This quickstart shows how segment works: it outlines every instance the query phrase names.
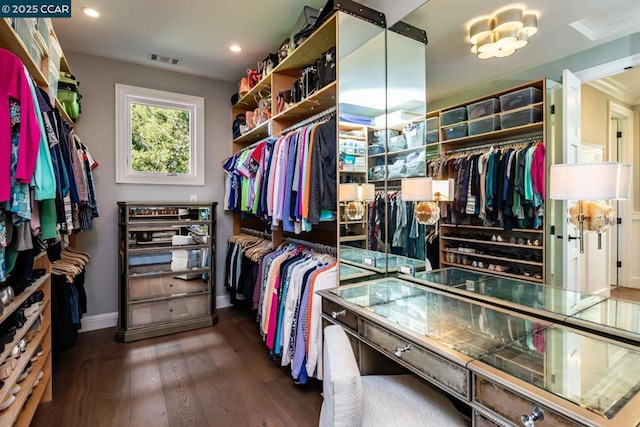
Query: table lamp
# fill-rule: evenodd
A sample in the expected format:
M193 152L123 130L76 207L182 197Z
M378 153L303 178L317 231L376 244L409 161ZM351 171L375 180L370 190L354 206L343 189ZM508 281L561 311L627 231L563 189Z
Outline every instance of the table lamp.
M601 249L601 234L616 223L615 209L603 201L608 200L624 200L629 199L631 179L631 165L614 162L597 163L557 164L551 166L550 175L550 198L556 200L572 200L577 201L576 205L569 208L567 214L567 221L579 229L580 253L584 253L584 232L598 232L598 248Z

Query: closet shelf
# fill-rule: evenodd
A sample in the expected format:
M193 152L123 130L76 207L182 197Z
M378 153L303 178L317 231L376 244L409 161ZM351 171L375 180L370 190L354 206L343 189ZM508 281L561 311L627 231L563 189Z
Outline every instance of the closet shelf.
M32 418L50 379L50 373L45 371L44 367L46 363L51 356L42 354L32 365L32 370L24 380L20 383L21 389L19 393L15 396L15 401L4 411L0 413L0 425L17 427L21 423L15 423L22 417L24 425L29 425L30 421ZM36 387L33 391L35 395L28 396L40 371L43 371L43 376ZM26 402L27 406L24 411L22 410Z
M293 70L296 76L298 74L298 70L306 65L313 64L320 55L336 45L336 26L337 14L335 14L324 23L316 30L301 44L275 67L272 73L282 73L289 70Z
M160 247L147 247L139 248L130 246L128 250L130 254L138 254L159 253L163 253L175 250L196 250L208 248L210 246L207 244L194 244L190 245L168 245ZM152 242L143 242L149 244L157 244L163 242L154 241ZM142 242L137 242L139 244ZM171 240L168 241L171 243Z
M367 138L365 137L351 136L347 135L339 134L339 139L344 140L350 140L363 141L367 141ZM342 125L341 126L342 128Z
M23 62L32 78L34 79L37 85L46 88L48 85L48 80L42 72L39 65L35 63L29 54L26 47L18 35L12 27L9 18L4 18L0 20L0 47L4 48L14 53Z
M48 384L51 379L51 372L42 368L51 356L47 356L47 360L43 362L39 370L35 373L39 360L35 363L33 370L25 380L29 384L33 384L40 370L42 370L44 374L37 385L33 390L33 394L28 397L28 389L21 390L16 399L15 405L21 401L23 401L23 406L22 411L18 414L13 427L28 427L46 390ZM25 400L21 400L23 392L27 395Z
M523 249L529 249L542 250L543 248L542 246L538 246L518 244L514 244L506 242L501 242L489 240L482 240L454 237L443 235L441 239L473 243L484 244L500 246L511 247Z
M464 143L475 143L497 141L510 137L521 137L529 133L541 133L544 128L544 122L538 122L521 126L489 132L477 135L469 136L441 141L440 143L443 150L457 148Z
M340 237L340 241L343 242L350 242L366 240L368 236L364 235L356 235L354 236L344 236Z
M542 283L544 281L531 276L517 275L509 273L492 270L485 268L474 267L470 265L465 265L443 261L441 261L441 264L444 265L471 270L508 277L520 280Z
M256 97L261 91L265 91L270 92L271 86L271 73L262 79L252 88L244 95L242 96L234 106L248 111L253 110L257 107L257 102Z
M0 365L5 361L7 357L15 346L25 335L29 330L29 329L35 322L39 318L40 314L44 312L44 310L48 304L48 301L45 300L42 306L40 306L37 312L28 318L27 322L18 330L16 332L13 342L5 345L5 350L0 355Z
M326 110L335 105L336 99L336 95L337 83L334 81L319 90L307 98L293 105L288 109L278 114L271 119L274 121L281 121L287 123L295 123L305 119L325 110Z
M177 219L173 221L165 220L149 220L145 221L141 220L134 220L129 222L130 230L128 231L144 231L146 227L155 227L155 230L150 231L158 231L167 230L193 225L205 225L210 222L206 220L199 220ZM127 224L119 221L119 225L125 225Z
M133 273L126 276L130 279L150 278L167 276L169 274L174 275L199 274L211 271L209 268L195 268L193 269L171 270L157 271L145 273Z
M514 229L507 231L500 227L486 226L481 226L461 224L456 225L452 224L442 223L441 221L440 226L441 228L444 227L456 229L454 228L464 228L482 230L486 230L506 232L511 233L511 232L534 233L542 234L545 230L539 229L512 228Z
M38 279L32 284L28 287L10 303L7 307L4 307L3 313L0 317L0 324L4 322L8 317L10 317L17 308L36 291L41 288L44 283L48 280L50 275L47 273Z
M419 151L426 149L426 145L421 145L421 146L399 150L385 153L389 156L395 156L414 152ZM372 157L374 156L369 156Z
M25 350L17 361L17 366L5 380L4 379L5 385L0 391L0 402L3 402L11 391L28 363L33 356L38 346L44 342L45 335L49 332L50 324L43 324L41 331L38 332L27 346ZM6 424L2 421L7 414L10 408L21 410L22 406L17 406L15 401L8 409L0 413L0 425L11 425L11 423ZM48 349L45 349L43 344L43 355L38 359L43 365L48 356Z
M270 125L272 121L268 120L246 133L237 138L232 141L234 144L243 145L249 145L267 137L270 133Z
M130 305L146 304L164 301L175 300L181 298L200 296L210 294L210 291L200 291L198 292L185 292L178 294L174 294L163 297L158 297L143 299L130 299L128 303Z
M501 257L490 255L474 253L470 253L449 249L444 249L443 252L452 253L458 255L462 255L474 258L483 258L514 263L523 264L541 267L543 266L543 262L530 261L505 257Z

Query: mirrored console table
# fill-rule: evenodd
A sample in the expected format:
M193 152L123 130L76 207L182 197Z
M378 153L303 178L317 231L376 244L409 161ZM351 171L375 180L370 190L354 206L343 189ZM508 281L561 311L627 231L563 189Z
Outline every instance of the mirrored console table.
M543 318L451 293L396 278L383 278L323 291L323 321L342 325L349 334L356 352L373 349L397 364L402 365L464 403L470 409L474 425L522 425L522 416L530 416L536 407L543 411L545 419L534 422L534 426L637 426L640 420L640 347L553 322L553 316L568 318L578 313L584 313L607 301L599 297L578 299L578 304L555 304L556 294L547 288L537 290L541 313L551 313ZM467 276L473 272L448 269L437 278L442 287L464 288L464 292L472 292L470 281L485 280ZM484 292L502 301L508 301L511 297L492 294L485 285ZM365 369L362 354L357 355L361 368Z

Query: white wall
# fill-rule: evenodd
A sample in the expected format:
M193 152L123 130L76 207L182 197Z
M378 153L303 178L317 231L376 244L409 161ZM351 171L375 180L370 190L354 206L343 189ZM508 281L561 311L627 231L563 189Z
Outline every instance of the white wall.
M100 217L94 220L94 231L78 234L77 240L79 249L89 252L93 257L87 269L86 284L88 299L88 315L117 312L117 298L117 202L129 200L142 201L188 201L191 194L197 195L199 201L211 200L218 202L216 283L222 283L224 256L227 238L232 232L232 218L222 212L222 199L224 194L223 177L220 166L223 159L231 155L231 120L230 97L237 89L235 84L198 77L87 55L66 53L71 69L80 82L80 91L82 95L82 113L76 126L77 132L100 166L95 171ZM204 186L172 186L115 184L115 83L119 83L205 97L205 148L206 180ZM222 286L218 286L217 295L225 294Z

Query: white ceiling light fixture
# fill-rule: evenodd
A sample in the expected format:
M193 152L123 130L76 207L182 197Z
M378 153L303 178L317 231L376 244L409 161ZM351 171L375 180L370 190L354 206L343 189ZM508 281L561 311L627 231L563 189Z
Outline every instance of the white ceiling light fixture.
M233 52L237 53L242 51L242 46L241 46L237 44L233 44L229 46L229 49Z
M486 16L477 18L468 25L468 40L472 44L471 51L476 54L478 59L484 59L506 57L512 55L519 49L527 45L531 36L537 32L537 23L538 15L530 11L525 11L521 8L514 7L501 10L488 18Z
M101 15L100 14L96 9L89 7L81 7L81 11L86 15L93 18L97 18Z

